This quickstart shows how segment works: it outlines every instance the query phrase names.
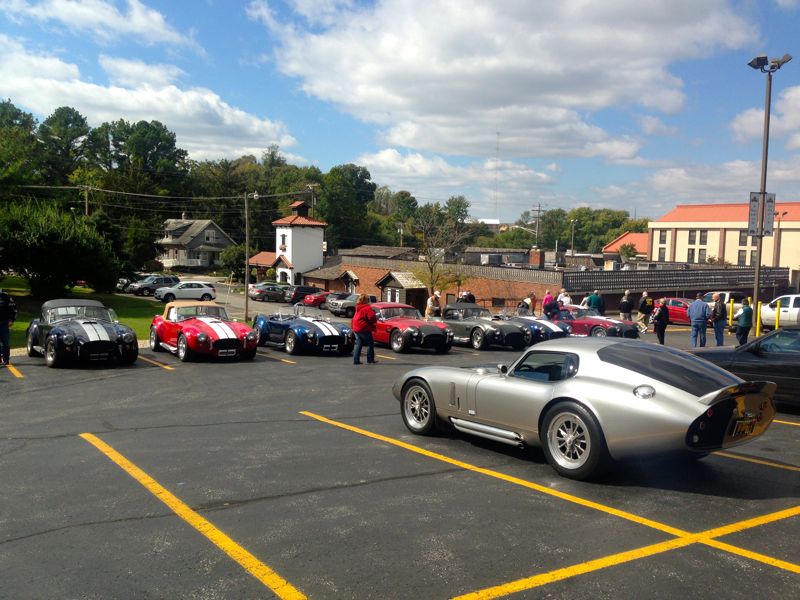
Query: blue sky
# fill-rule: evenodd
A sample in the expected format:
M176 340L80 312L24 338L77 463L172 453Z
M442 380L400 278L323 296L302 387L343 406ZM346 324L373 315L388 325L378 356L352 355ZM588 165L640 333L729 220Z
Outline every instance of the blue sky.
M756 54L797 56L774 76L768 189L786 202L800 199L800 0L725 1L629 0L541 2L537 0L393 0L369 2L350 0L179 0L164 2L141 0L0 0L0 95L42 119L64 104L78 109L94 125L117 118L159 120L177 134L178 144L199 160L261 153L276 143L291 162L323 169L350 162L368 167L376 184L410 191L423 203L461 194L471 200L473 216L511 220L540 203L543 208L606 207L657 218L678 203L745 201L759 186L765 78L746 64Z

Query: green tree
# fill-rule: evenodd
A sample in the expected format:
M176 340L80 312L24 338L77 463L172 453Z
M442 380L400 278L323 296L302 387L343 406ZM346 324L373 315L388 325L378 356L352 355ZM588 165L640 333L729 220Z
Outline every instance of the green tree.
M88 221L68 211L61 211L52 206L42 208L32 201L23 204L11 203L0 214L0 245L4 250L3 259L5 268L18 273L28 281L33 295L39 297L49 297L61 295L65 287L73 285L76 280L85 280L97 291L113 290L119 271L119 266L110 244Z
M427 287L431 291L438 288L443 288L460 280L461 276L458 271L458 266L449 260L455 250L461 248L464 242L470 234L470 230L459 218L467 219L469 215L458 210L449 210L437 203L421 206L416 212L414 225L419 237L419 245L422 263L421 267L413 271ZM467 211L470 205L467 201L466 205Z
M11 186L37 183L40 179L41 163L38 146L35 134L36 121L32 115L17 108L10 100L0 102L0 194L7 193Z
M638 253L635 244L631 243L627 243L622 245L621 245L618 252L621 258L629 259L635 257Z
M38 129L38 137L41 143L41 150L43 154L44 176L49 185L65 185L83 158L84 143L90 130L86 118L73 108L69 107L60 107L41 124Z
M370 238L367 214L367 205L372 199L377 186L371 180L371 175L367 169L353 164L347 164L332 168L323 178L318 206L320 217L330 225L325 233L329 248L355 247Z

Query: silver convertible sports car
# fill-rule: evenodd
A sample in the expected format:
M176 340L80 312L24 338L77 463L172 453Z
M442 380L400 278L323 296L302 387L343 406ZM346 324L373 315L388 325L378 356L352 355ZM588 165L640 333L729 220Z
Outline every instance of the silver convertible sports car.
M409 430L418 434L429 434L439 425L448 424L459 431L514 446L541 445L548 463L563 476L583 480L600 474L611 461L636 456L682 452L701 458L712 451L745 443L763 434L774 418L774 383L761 381L746 382L723 369L683 351L641 341L618 338L565 338L543 342L528 349L511 365L492 368L421 367L407 373L394 382L393 393L400 402L402 418Z

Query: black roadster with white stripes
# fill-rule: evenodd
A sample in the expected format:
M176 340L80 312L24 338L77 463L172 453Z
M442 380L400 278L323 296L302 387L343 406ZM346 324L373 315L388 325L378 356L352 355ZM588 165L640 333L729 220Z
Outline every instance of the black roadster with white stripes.
M119 323L116 313L98 301L77 299L58 299L45 302L41 308L41 317L31 321L26 331L26 344L28 357L45 356L47 367L59 367L71 363L104 362L115 361L121 364L133 364L138 356L138 341L135 333L131 328Z

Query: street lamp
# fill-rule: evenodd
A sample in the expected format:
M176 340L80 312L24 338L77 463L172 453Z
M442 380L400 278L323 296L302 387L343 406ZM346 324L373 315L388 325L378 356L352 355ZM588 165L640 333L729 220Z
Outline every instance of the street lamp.
M250 243L249 218L249 210L248 199L252 197L254 200L258 200L259 196L257 191L252 193L246 193L244 198L245 222L245 282L244 291L245 295L244 302L244 319L246 323L249 319L249 315L248 311L249 307L249 292L250 265L249 261Z
M785 54L781 59L770 59L765 55L760 55L752 59L748 64L752 68L767 74L765 101L761 177L758 205L756 247L756 262L754 276L753 306L758 308L762 256L764 219L768 153L771 100L772 74L792 59L791 55Z
M571 256L575 256L574 248L575 232L575 224L577 220L576 219L572 219L570 220L571 228Z

